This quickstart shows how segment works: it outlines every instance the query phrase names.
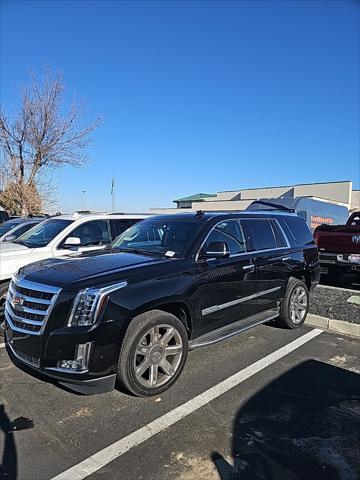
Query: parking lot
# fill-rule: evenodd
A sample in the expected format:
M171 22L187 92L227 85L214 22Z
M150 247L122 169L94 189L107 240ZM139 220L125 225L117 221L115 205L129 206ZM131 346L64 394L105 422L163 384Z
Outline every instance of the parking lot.
M140 399L126 395L117 390L99 396L80 396L34 378L21 371L11 364L4 347L0 348L1 393L0 398L0 456L2 463L0 477L6 479L80 479L84 478L149 479L276 479L359 479L360 451L360 391L359 340L305 327L294 331L279 329L269 325L263 325L224 342L192 352L182 376L174 387L158 398Z

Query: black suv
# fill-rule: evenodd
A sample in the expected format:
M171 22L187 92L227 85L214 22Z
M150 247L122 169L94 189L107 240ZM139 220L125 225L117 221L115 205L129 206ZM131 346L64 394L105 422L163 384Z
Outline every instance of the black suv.
M105 250L80 255L71 259L54 258L31 264L20 269L11 282L6 304L5 328L7 349L15 363L30 372L39 372L82 394L103 392L113 388L117 380L121 387L138 396L157 395L173 385L182 372L189 350L214 343L252 327L272 320L286 328L297 328L303 324L308 310L310 288L318 283L320 272L317 249L306 223L295 214L256 212L230 213L207 213L200 212L149 218L129 228Z

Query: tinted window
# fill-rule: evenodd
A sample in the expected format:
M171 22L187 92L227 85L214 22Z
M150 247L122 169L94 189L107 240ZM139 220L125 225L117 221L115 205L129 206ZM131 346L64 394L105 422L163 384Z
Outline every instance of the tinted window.
M229 248L231 256L232 255L246 252L245 251L245 241L240 226L238 222L233 220L222 222L215 227L209 235L203 248L203 250L208 248L209 244L212 242L226 242Z
M274 220L272 220L271 223L275 237L276 241L277 247L286 247L287 245L287 243L283 233L280 228L278 222Z
M0 226L0 236L2 236L12 229L18 225L14 223L4 223L4 224Z
M122 234L125 230L141 220L142 219L125 219L121 220L113 219L115 220L110 220L111 226L112 224L113 239Z
M13 233L16 237L17 238L32 228L37 223L33 223L29 224L26 224L19 227Z
M96 220L92 221L86 222L80 225L71 232L67 237L76 237L80 239L80 245L85 247L86 246L94 246L105 245L111 242L109 227L109 222L106 220Z
M286 218L285 221L289 229L297 244L302 245L313 243L313 237L306 223L300 219L294 218Z
M248 219L250 220L245 220L247 228L248 227L254 249L257 250L263 250L272 249L277 247L276 241L272 227L270 221L265 219Z

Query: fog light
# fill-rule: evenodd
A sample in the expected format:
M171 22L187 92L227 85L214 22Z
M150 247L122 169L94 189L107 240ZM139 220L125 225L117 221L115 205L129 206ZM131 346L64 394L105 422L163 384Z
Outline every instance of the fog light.
M72 360L62 360L58 362L58 367L72 371L77 372L86 372L88 369L92 342L88 342L86 343L77 345L75 351L75 358Z

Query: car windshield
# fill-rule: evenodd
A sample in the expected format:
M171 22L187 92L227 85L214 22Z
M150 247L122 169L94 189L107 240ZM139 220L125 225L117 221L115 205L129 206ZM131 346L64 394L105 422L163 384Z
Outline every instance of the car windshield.
M202 226L201 222L193 220L172 220L168 221L159 219L148 219L136 224L128 229L110 244L110 248L115 248L124 251L165 256L170 257L183 257L186 251L192 242Z
M46 246L49 242L53 240L60 232L73 222L73 220L57 219L50 219L38 224L19 237L14 243L21 244L31 248L38 248Z
M21 223L22 222L17 222L19 223L6 223L1 226L0 227L0 237L2 236Z

